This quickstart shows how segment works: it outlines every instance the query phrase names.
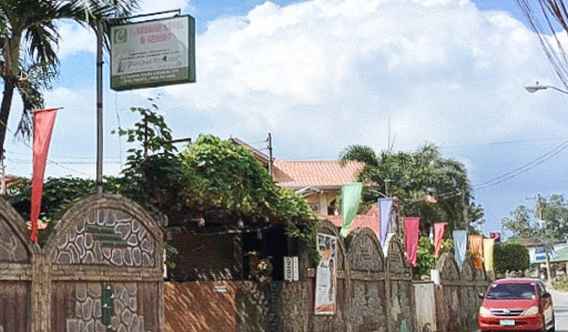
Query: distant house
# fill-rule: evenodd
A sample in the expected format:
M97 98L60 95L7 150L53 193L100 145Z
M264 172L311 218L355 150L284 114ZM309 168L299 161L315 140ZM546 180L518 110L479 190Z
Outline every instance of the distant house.
M340 161L334 160L293 161L283 160L276 160L274 163L274 180L282 187L291 189L304 196L307 201L314 211L323 217L337 215L338 199L343 185L356 181L359 174L363 168L364 164L357 162L348 162L343 165Z

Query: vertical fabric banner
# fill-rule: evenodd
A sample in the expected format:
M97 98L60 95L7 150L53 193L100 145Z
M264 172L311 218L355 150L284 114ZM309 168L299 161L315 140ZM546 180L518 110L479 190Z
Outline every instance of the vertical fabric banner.
M390 230L390 224L392 219L392 215L393 199L391 198L379 198L378 200L379 216L380 220L379 221L379 231L380 235L379 240L381 245L384 246L388 234Z
M483 271L483 237L480 235L469 235L469 252L471 256L473 265L478 271Z
M330 235L318 233L317 238L317 246L321 259L316 270L315 301L315 315L334 315L336 312L336 286L337 242L337 238Z
M465 230L455 230L454 232L453 230L454 248L456 261L461 269L465 260L467 248L467 231Z
M43 189L43 183L48 152L56 115L56 109L50 109L38 110L33 113L33 166L32 183L31 206L30 220L31 226L31 240L36 244L38 240L38 221L41 208L41 204Z
M341 201L342 209L341 211L343 220L340 233L342 237L346 237L348 234L353 221L357 214L359 206L361 200L362 190L362 183L356 183L351 183L343 186L341 192Z
M494 270L494 251L495 239L484 239L483 242L484 264L485 269L486 273L491 274Z
M435 223L434 226L434 244L435 250L434 255L435 257L439 257L440 252L446 228L448 224L446 223Z
M417 252L420 232L419 225L420 217L406 217L404 221L405 238L406 250L406 255L407 261L412 267L416 267Z

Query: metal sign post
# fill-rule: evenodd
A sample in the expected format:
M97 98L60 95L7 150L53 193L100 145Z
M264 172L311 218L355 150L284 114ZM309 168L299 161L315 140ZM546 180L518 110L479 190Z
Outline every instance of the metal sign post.
M95 31L97 36L96 67L97 156L96 167L96 190L99 194L103 192L103 66L104 62L103 55L105 24L110 24L111 66L110 64L111 89L119 91L184 83L192 83L196 81L195 58L195 20L191 15L180 16L180 9L120 18L106 18L104 22L99 22ZM174 17L150 20L142 22L113 24L113 22L130 20L143 17L162 15L176 12Z
M97 141L96 173L96 189L97 193L102 194L103 192L103 84L103 66L104 62L103 57L104 29L102 23L98 23L96 32L97 38L96 63L96 95Z

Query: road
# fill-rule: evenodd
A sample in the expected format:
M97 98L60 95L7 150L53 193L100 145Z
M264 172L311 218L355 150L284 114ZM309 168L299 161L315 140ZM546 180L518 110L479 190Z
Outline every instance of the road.
M568 293L562 293L552 290L551 289L551 293L553 297L553 301L555 309L556 325L556 332L568 332Z

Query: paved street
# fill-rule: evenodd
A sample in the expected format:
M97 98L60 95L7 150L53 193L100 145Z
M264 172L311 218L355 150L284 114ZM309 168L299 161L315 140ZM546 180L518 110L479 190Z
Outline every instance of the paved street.
M568 332L568 293L562 293L550 290L552 295L553 295L553 299L555 307L555 311L556 323L557 332Z

